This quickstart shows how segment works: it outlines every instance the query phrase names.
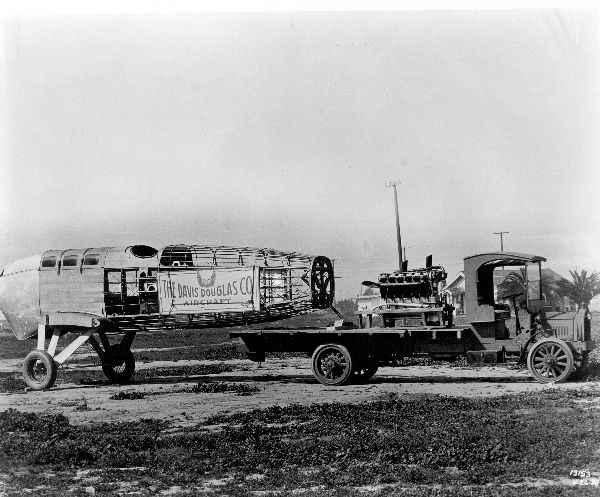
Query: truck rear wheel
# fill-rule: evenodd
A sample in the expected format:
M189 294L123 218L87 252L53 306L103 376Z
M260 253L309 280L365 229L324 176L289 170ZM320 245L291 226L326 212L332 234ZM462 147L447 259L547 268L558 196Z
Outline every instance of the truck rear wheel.
M567 344L560 340L553 338L547 338L533 344L529 352L527 360L528 369L536 380L543 383L562 382L568 378L573 369L574 359L571 351Z
M354 382L359 383L365 382L371 379L376 373L378 369L377 365L368 367L364 367L354 371L353 380Z
M336 386L348 383L352 377L352 360L351 355L347 348L338 344L326 344L318 346L312 356L312 370L315 377L321 384Z

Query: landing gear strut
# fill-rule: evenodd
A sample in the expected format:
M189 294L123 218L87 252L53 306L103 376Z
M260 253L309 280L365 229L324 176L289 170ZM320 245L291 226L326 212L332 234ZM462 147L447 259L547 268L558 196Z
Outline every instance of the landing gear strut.
M87 340L94 349L102 362L102 370L108 380L114 383L123 383L129 380L135 371L135 360L131 350L131 345L136 332L126 332L120 343L111 345L102 327L85 328L80 331L78 336L57 355L56 351L59 339L64 332L57 328L53 329L51 339L46 351L45 347L47 326L40 323L38 327L37 349L30 352L24 360L23 369L24 380L30 389L38 391L51 388L55 383L59 366L66 362L71 355ZM100 344L93 336L96 332L100 339Z

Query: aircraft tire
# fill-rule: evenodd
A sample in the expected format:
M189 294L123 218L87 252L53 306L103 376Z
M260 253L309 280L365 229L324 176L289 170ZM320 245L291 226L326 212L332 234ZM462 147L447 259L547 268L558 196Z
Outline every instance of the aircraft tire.
M55 383L57 375L57 366L52 356L43 350L34 350L27 355L23 364L23 374L25 382L31 390L39 391L51 388Z
M102 367L103 372L107 379L112 383L126 383L132 376L135 370L135 359L133 354L130 349L124 349L118 343L109 347L105 355Z

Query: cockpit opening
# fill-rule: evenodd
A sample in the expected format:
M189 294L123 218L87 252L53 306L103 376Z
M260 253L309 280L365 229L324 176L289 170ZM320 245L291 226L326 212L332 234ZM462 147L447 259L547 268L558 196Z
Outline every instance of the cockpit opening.
M129 247L130 252L136 257L141 258L150 258L156 256L158 250L152 247L144 245L134 245Z

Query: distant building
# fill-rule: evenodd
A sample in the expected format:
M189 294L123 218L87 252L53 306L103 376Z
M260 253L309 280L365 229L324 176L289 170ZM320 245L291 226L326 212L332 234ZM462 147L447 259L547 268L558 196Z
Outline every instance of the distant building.
M447 284L443 291L446 296L448 302L455 307L455 314L464 314L465 310L464 305L465 279L464 272L460 271L451 282Z
M381 303L381 297L378 289L373 289L373 292L369 294L364 294L357 297L353 298L357 305L357 312L361 312L362 310L365 314L375 306Z

